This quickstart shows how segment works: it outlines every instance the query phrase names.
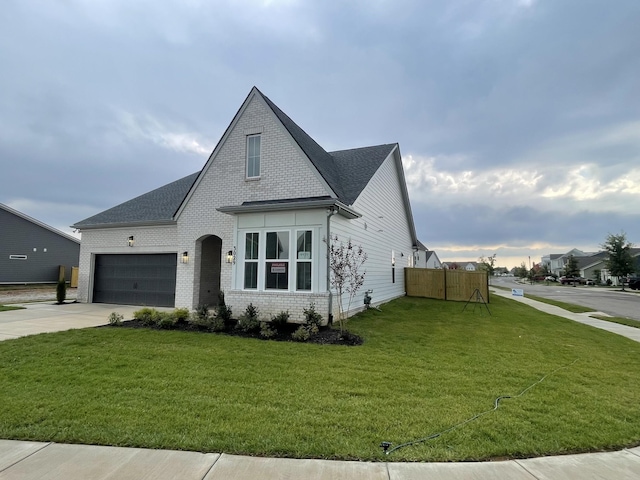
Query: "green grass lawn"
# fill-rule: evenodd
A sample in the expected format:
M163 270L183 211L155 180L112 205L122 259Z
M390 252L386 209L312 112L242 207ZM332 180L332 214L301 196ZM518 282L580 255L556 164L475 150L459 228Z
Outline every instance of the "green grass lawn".
M526 295L527 298L545 303L552 305L557 306L565 310L575 313L585 313L597 311L595 309L588 307L573 304L569 303L546 298L533 295Z
M636 328L640 328L640 321L623 317L612 317L606 316L592 315L591 317L598 319L616 323Z
M0 312L4 311L8 311L22 309L25 307L10 306L0 305Z
M489 305L492 315L461 303L405 297L382 306L382 311L370 310L349 322L349 329L365 338L364 346L344 347L271 342L210 334L118 328L97 328L41 335L0 342L0 438L161 448L269 456L401 461L442 461L518 457L619 448L640 443L640 344L614 334L543 313L515 301L493 296ZM381 440L397 445L434 434L490 408L498 395L516 395L554 370L552 374L518 398L503 400L498 410L428 442L400 449L385 457L379 447Z

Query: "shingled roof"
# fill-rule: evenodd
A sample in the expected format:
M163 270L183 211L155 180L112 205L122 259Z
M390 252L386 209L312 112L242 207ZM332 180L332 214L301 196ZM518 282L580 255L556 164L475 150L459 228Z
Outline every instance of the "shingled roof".
M309 159L341 202L348 206L352 205L384 161L398 144L387 144L329 152L326 151L289 117L255 87L256 94L261 96L294 140ZM77 223L72 227L77 228L94 228L100 226L113 226L119 224L130 224L171 222L201 172L198 172L135 198Z
M76 228L89 228L99 226L126 224L155 223L172 222L174 215L196 179L199 173L197 172L123 203L79 222L72 226Z

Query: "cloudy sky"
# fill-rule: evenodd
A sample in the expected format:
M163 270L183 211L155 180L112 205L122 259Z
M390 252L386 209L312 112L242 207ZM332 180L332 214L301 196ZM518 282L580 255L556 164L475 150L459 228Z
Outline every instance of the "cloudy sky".
M419 238L443 260L473 260L496 253L498 265L514 266L547 253L563 253L574 247L594 252L610 233L626 232L629 241L640 245L640 2L633 0L368 0L353 1L259 0L4 0L0 15L0 202L63 231L71 233L70 225L98 212L201 169L251 87L257 86L328 151L384 143L399 142Z

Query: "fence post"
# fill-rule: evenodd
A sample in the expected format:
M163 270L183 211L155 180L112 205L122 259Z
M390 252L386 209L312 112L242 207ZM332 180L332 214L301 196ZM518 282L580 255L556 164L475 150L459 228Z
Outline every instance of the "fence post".
M449 269L443 268L444 282L443 280L444 290L444 300L447 300L447 270Z

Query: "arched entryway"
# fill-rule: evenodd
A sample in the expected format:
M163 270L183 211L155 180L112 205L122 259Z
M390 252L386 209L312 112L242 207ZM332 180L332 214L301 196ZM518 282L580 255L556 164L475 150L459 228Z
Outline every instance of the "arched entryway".
M218 305L218 298L220 290L221 258L222 239L214 235L203 237L199 240L200 246L199 265L199 287L196 305L205 305L214 306Z

